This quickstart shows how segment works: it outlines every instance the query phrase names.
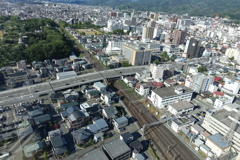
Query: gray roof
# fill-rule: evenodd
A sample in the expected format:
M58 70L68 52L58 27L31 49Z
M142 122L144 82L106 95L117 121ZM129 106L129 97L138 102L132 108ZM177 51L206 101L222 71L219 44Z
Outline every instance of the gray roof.
M154 92L161 97L169 97L173 96L178 95L175 91L175 87L174 86L172 87L167 87L154 89L152 92ZM183 92L184 90L183 94L186 93L193 92L193 90L189 88L185 87L183 87Z
M72 121L76 121L78 119L86 117L85 116L81 111L77 110L75 111L71 114L70 114L68 118Z
M117 114L118 113L116 107L115 106L112 106L108 107L104 109L103 109L107 115L108 118L115 118L115 114Z
M207 138L208 139L214 143L216 145L222 149L224 149L229 147L233 144L230 142L226 142L228 141L224 140L223 136L221 134L217 133L217 134L212 135Z
M51 120L51 118L49 114L44 114L46 115L39 116L34 118L35 124L42 124L40 123L45 122Z
M98 128L103 128L108 127L108 125L104 119L99 119L97 120L92 122L98 126Z
M72 132L71 132L73 136L77 142L83 141L90 138L92 134L90 130L82 128L77 130L76 130Z
M200 132L204 131L204 127L203 129L199 124L196 124L191 127L193 128L199 132Z
M98 131L98 126L96 124L92 124L87 126L91 132L96 133L94 132Z
M103 146L104 148L112 158L115 158L127 152L131 151L131 150L126 143L120 140L121 139L117 139L108 143Z
M69 150L65 147L67 146L63 146L56 148L54 152L55 152L56 155L60 155L64 153L66 151L67 151Z
M118 123L121 123L129 120L124 116L122 116L114 120Z
M127 140L131 137L133 137L133 136L130 132L126 132L120 135L124 138L123 139Z
M33 129L31 125L28 126L20 129L18 131L19 138L22 139L31 134L32 132L33 134Z
M99 82L95 82L94 85L95 86L99 87L97 88L102 88L106 87L103 83Z
M54 136L56 137L51 137L50 139L53 147L56 148L63 146L63 142L61 136Z
M28 112L29 116L33 117L39 115L43 114L43 113L42 109L35 109L37 110L30 111Z
M179 102L171 104L168 105L172 107L176 110L179 111L186 109L192 108L195 106L191 103L186 101L179 101Z
M89 152L82 157L77 160L108 160L107 156L105 155L103 151L98 148L96 149L95 149Z

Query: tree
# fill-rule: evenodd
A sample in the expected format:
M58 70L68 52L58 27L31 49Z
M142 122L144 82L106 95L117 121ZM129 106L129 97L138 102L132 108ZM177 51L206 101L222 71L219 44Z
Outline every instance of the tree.
M174 53L170 58L171 61L174 61L177 57Z
M230 57L229 60L232 61L234 60L234 57Z
M47 152L45 150L43 154L44 159L45 159L49 158L47 156Z
M158 64L159 64L160 60L159 62L159 59L157 59L153 61L153 63Z
M128 67L132 65L128 63L130 62L124 61L121 63L121 67Z
M80 35L86 35L86 33L84 32L80 32Z
M114 68L115 67L111 64L106 67L110 69Z
M65 151L63 156L64 156L68 155L68 151Z
M208 69L204 66L200 66L199 68L198 66L198 72L201 72L202 73Z

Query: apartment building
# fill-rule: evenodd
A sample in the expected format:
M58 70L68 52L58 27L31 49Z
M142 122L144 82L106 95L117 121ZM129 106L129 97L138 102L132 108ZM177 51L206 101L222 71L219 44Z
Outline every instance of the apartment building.
M164 70L165 70L163 66L155 64L151 64L150 67L150 71L152 75L153 78L162 79L163 79L164 74Z
M233 121L239 123L239 120L236 120L235 117L238 111L238 110L236 109L240 107L239 105L237 106L231 104L229 105L224 106L224 108L217 110L214 112L207 112L206 116L203 121L202 126L204 128L210 133L213 135L219 133L223 136L227 135L230 129L230 127ZM236 150L238 153L240 150L240 126L239 128L237 124L237 127L234 132L232 141L233 145L234 151ZM232 106L234 107L231 107Z
M189 102L191 100L193 92L193 90L189 88L181 86L182 87L170 87L160 88L152 90L151 95L152 96L148 97L154 105L156 107L160 109L165 107L166 106L170 104L175 103L179 101L187 101Z

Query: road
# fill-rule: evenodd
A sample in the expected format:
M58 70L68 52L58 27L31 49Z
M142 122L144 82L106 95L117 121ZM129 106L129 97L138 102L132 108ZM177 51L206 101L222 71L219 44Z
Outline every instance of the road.
M60 80L55 80L53 81L36 84L26 87L17 88L4 91L0 92L0 105L8 105L20 103L22 101L29 99L35 99L39 97L39 95L52 93L56 91L62 90L91 83L98 81L101 81L105 79L115 78L119 78L122 76L133 75L137 72L144 71L142 70L148 69L149 66L135 66L133 67L129 67L113 69L106 70L92 73L89 73L68 78Z

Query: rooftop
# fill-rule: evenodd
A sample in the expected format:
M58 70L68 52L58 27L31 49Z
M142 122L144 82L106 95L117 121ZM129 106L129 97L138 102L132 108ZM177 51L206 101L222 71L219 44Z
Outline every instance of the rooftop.
M95 149L89 152L82 157L77 160L108 160L107 156L105 155L103 151L98 148L96 149Z
M120 140L121 139L117 139L108 143L103 146L104 148L112 158L115 158L127 152L131 151L131 150L126 143Z
M179 102L168 105L172 107L176 110L179 111L186 109L192 108L195 106L191 103L186 101L179 101Z
M207 138L208 140L212 141L212 142L223 150L231 146L233 144L231 143L226 141L221 134L217 133L217 134L212 135Z
M169 97L178 95L175 91L175 87L166 87L162 88L154 89L153 92L154 92L161 97ZM185 87L183 87L183 92L184 90L183 94L193 92L193 90L189 88Z

